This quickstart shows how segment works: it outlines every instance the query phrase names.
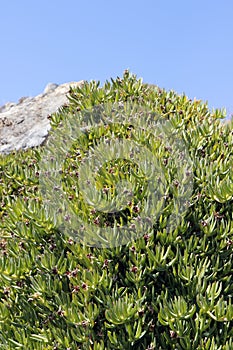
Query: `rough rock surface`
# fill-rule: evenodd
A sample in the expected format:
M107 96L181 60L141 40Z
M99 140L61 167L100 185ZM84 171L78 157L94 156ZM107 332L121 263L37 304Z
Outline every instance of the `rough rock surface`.
M78 82L72 82L59 85L50 82L45 88L43 93L35 97L24 97L19 100L18 103L8 103L1 107L0 108L0 153L9 153L14 150L24 149L32 147L38 146L44 142L50 129L50 122L47 116L55 112L68 101L67 96L70 86L82 85L83 81Z

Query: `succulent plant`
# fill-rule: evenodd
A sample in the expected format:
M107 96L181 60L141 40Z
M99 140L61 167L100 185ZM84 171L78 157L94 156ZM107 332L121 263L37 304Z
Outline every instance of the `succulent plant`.
M232 121L225 125L222 121L225 111L217 110L210 111L206 103L197 100L191 101L185 96L144 83L129 71L125 71L122 78L111 79L101 87L99 82L92 81L76 88L70 88L69 103L51 116L52 132L47 144L30 150L0 156L0 343L2 349L82 349L86 350L127 349L231 350L233 346L232 266L233 262L233 153L232 148L233 140ZM139 220L147 204L148 186L146 168L140 168L133 157L129 160L122 157L106 161L94 177L89 168L83 166L87 155L101 142L112 138L132 141L150 151L156 158L165 180L156 178L158 188L166 183L164 196L153 203L153 208L149 210L148 225ZM192 192L187 203L181 203L179 193L185 194L188 189L187 183L173 159L173 151L149 130L135 130L133 124L107 122L109 114L113 114L116 105L128 113L127 106L136 107L133 121L139 125L143 117L140 111L148 111L151 118L167 121L179 139L184 143L192 165ZM106 117L106 123L84 130L73 139L69 152L56 136L63 124L71 129L91 114L98 118L99 112ZM123 227L128 224L130 228L128 239L121 245L121 236L115 245L98 246L94 233L106 228ZM69 210L91 227L88 236L94 245L85 243L85 233L76 236L72 226L67 226L73 220ZM186 206L176 225L168 230L168 220L182 204ZM129 184L131 193L124 193L127 202L122 201L122 187L115 186L117 181ZM118 210L105 210L96 203L113 203L114 197ZM66 196L65 206L55 185L58 179L63 192ZM58 154L63 160L61 168L56 168L55 162ZM41 172L46 169L48 173L43 173L46 185L41 191ZM60 171L56 178L48 172L53 167ZM46 204L45 197L47 201L54 200L56 212ZM96 195L96 202L90 203L86 199ZM79 179L88 180L82 189ZM45 159L47 168L40 169ZM105 143L108 150L115 146ZM134 236L135 228L140 234Z

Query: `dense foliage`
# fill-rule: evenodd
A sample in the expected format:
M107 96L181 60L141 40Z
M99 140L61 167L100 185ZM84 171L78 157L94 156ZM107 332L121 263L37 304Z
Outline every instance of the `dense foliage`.
M106 103L130 103L145 107L171 122L174 129L178 130L187 147L193 166L193 192L187 209L179 224L171 232L166 230L167 219L174 209L171 204L175 195L174 184L176 179L172 169L167 170L169 185L166 204L150 231L142 233L141 237L126 244L110 248L90 247L59 229L47 211L39 188L40 166L45 145L39 148L0 156L0 349L75 349L98 350L110 349L205 350L233 350L233 279L232 275L233 257L232 253L233 241L233 167L232 146L233 140L232 121L227 125L222 124L223 112L209 110L207 104L197 100L191 101L187 97L146 84L126 71L122 77L105 83L103 87L93 81L70 91L69 104L50 117L54 133L70 116L79 118L82 111L90 110ZM114 196L114 181L117 176L130 180L127 174L136 174L135 197L117 217L101 214L83 204L83 198L77 190L78 169L87 150L95 145L101 137L112 135L123 138L131 138L132 132L128 125L118 125L99 130L95 128L82 135L82 148L77 141L66 155L62 171L66 193L71 202L77 203L76 212L82 211L83 217L97 225L122 225L132 219L140 209L140 203L143 198L143 175L135 165L119 159L108 163L97 179L103 188L107 182ZM170 151L157 143L153 149L166 170ZM137 141L151 147L149 140L142 134Z

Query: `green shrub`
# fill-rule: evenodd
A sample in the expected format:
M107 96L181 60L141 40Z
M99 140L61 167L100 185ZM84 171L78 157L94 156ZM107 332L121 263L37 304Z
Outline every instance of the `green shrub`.
M49 148L56 154L55 143L45 146L0 157L0 275L0 345L2 349L75 349L98 350L108 349L207 350L231 350L233 346L233 331L232 276L233 218L232 209L233 199L232 120L227 126L222 123L223 111L209 111L207 104L197 100L191 101L184 95L178 95L172 91L167 92L155 86L144 84L126 70L123 77L105 83L103 87L93 81L70 91L69 104L50 117L54 135L62 123L81 118L82 114L102 106L127 105L140 107L169 122L185 144L192 162L193 186L187 207L180 220L172 230L167 229L168 219L175 209L171 204L177 195L177 170L172 162L169 168L170 151L150 135L149 130L136 134L128 124L112 124L108 127L92 128L75 141L64 159L61 176L63 189L73 205L75 213L98 227L121 227L135 218L146 193L145 176L135 164L123 159L109 161L102 169L95 181L103 188L107 184L112 196L116 195L115 178L135 182L134 197L118 215L93 210L90 205L85 204L82 192L78 186L79 169L88 150L95 147L100 139L112 136L123 139L133 138L154 153L161 165L168 183L165 204L153 225L125 244L106 247L90 246L59 228L44 202L43 194L40 190L40 176L42 160ZM62 144L57 144L57 153Z

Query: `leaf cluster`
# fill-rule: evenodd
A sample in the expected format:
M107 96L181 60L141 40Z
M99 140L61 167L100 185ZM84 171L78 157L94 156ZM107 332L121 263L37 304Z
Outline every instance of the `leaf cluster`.
M170 231L166 229L169 216L175 211L172 202L176 196L177 170L171 159L171 151L147 134L132 134L129 125L114 125L92 129L87 133L82 134L65 158L61 172L63 189L73 206L74 211L86 220L99 227L124 225L136 217L147 191L145 176L133 162L118 160L110 161L101 168L95 179L97 188L104 190L102 199L110 200L118 195L114 180L125 180L134 184L133 198L121 212L116 216L93 210L93 206L86 204L78 184L79 168L88 151L96 145L100 139L114 135L120 138L133 138L156 154L169 184L163 208L154 225L147 232L142 229L140 238L130 240L124 245L102 248L88 246L59 229L54 218L43 202L43 195L39 190L40 162L43 156L44 146L29 150L0 156L0 348L5 349L80 349L93 350L116 349L167 350L171 349L186 350L229 350L233 348L233 281L232 277L233 217L232 211L233 193L232 120L227 126L222 123L224 112L218 110L210 111L206 103L197 100L191 101L187 97L146 84L126 70L121 78L112 79L101 87L98 81L87 82L81 87L70 89L69 104L50 117L54 133L70 116L80 118L83 112L100 108L104 104L135 103L171 122L174 129L178 130L188 149L193 168L193 191L185 212L177 226Z

